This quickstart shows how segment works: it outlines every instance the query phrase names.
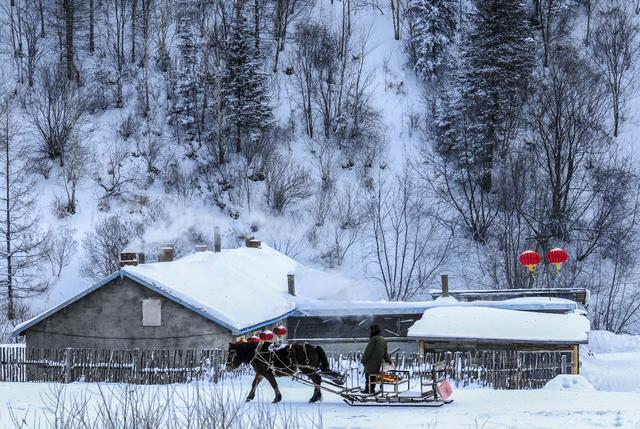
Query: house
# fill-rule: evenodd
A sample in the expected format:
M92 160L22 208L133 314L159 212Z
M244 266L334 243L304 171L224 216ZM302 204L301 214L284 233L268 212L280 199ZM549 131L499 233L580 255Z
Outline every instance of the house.
M70 299L17 326L12 333L25 336L27 348L63 348L68 347L114 349L222 348L240 336L249 335L283 322L297 308L289 289L292 275L301 270L310 279L321 272L307 269L285 255L257 242L252 242L246 247L210 252L200 246L199 251L178 260L173 260L173 250L169 247L162 249L161 262L146 264L136 263L135 253L128 252L122 255L123 263L121 269Z
M534 296L530 295L501 301L485 300L461 302L446 294L431 302L419 320L408 329L407 337L418 342L420 352L426 361L437 362L445 359L453 369L451 375L458 382L479 383L499 388L538 388L558 374L578 374L580 370L580 345L587 344L590 325L585 313L577 302L563 298Z

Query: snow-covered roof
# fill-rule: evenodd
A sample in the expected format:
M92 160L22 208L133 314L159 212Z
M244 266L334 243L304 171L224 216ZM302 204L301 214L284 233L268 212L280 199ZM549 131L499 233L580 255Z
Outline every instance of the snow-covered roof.
M457 307L483 307L527 311L558 312L568 312L578 309L578 304L570 299L547 297L528 297L514 298L497 301L482 300L472 301L459 301L450 296L448 297L440 297L425 303L425 310L431 308L456 306Z
M148 288L237 333L246 332L287 317L296 307L296 299L288 294L287 274L295 274L298 291L310 298L331 298L338 299L349 296L347 280L337 275L308 268L263 243L260 249L243 247L235 249L226 249L221 252L197 252L175 261L127 266L68 300L17 326L13 333L18 336L28 328L119 277L127 277Z
M400 302L378 301L342 301L320 300L308 300L300 302L296 313L297 315L314 317L332 317L363 316L415 314L422 314L427 307L428 302Z
M425 310L440 307L484 307L526 311L551 312L570 312L579 308L575 301L560 298L534 297L514 298L501 301L481 301L461 302L452 297L441 297L431 301L407 302L393 302L382 300L376 301L315 299L311 300L299 300L296 315L319 317L339 317L369 315L371 316L380 315L422 314Z
M548 297L567 298L572 301L585 305L589 302L590 292L587 288L533 288L531 289L504 289L496 290L478 289L460 290L454 289L448 291L449 295L461 301L496 300L503 300L511 298L526 297L538 298L543 297ZM442 296L442 291L439 289L431 289L429 292L434 299Z
M421 318L408 331L408 337L430 341L465 341L483 343L535 343L558 344L578 344L587 343L590 326L587 318L580 312L573 312L565 314L555 314L519 311L494 308L478 307L454 306L456 307L439 307L426 310Z

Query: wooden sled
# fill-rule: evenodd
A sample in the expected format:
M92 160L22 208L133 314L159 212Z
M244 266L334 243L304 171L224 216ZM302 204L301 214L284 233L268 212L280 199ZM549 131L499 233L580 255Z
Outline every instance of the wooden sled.
M347 389L340 393L345 403L351 406L380 406L403 407L440 407L453 401L449 396L453 392L446 377L446 362L441 362L434 365L429 373L419 375L419 391L410 390L412 385L410 372L393 370L381 374L371 375L371 382L380 386L380 391L373 394L359 391L362 389Z

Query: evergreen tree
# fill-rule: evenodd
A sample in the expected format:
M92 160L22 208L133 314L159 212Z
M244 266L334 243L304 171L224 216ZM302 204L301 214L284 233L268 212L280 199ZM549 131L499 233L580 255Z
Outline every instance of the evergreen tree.
M225 65L222 84L227 127L234 140L235 151L239 153L243 147L243 139L256 139L272 126L272 115L267 84L267 77L263 69L263 63L259 52L255 46L255 41L247 27L246 20L241 10L237 8L233 22L228 43L224 53Z
M461 156L467 166L476 169L482 192L489 192L492 188L492 173L494 156L509 150L509 143L514 137L516 118L520 112L528 81L534 65L533 40L525 9L520 0L475 0L475 10L471 16L471 27L466 36L463 45L460 72L457 78L457 87L459 94L454 113L457 117L458 124L464 128L464 138L460 138L456 158Z
M413 62L413 68L421 78L428 80L438 76L441 72L451 61L449 47L453 43L457 26L456 13L456 5L454 0L409 0L407 7L407 14L410 25L410 37L408 43L408 50Z

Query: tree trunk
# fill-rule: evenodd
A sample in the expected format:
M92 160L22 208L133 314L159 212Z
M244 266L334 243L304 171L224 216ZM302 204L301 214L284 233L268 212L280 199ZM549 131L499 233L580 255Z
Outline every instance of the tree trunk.
M39 11L40 23L40 36L41 38L45 38L45 32L44 15L44 11L43 0L39 0L38 7Z
M94 0L89 0L89 38L88 49L91 54L93 54L95 50L94 33Z
M131 0L131 58L130 60L132 64L136 62L136 54L135 50L136 44L136 20L137 0Z
M65 52L66 72L68 80L77 80L77 72L74 63L74 24L75 12L73 0L63 0L63 8L65 19Z
M10 179L10 161L9 138L9 115L7 112L6 125L5 157L5 182L6 192L5 197L6 199L5 204L6 216L5 220L6 224L6 231L5 235L6 249L7 279L7 298L8 302L7 309L7 316L9 321L13 321L15 318L14 293L13 288L13 273L11 241L11 216Z

